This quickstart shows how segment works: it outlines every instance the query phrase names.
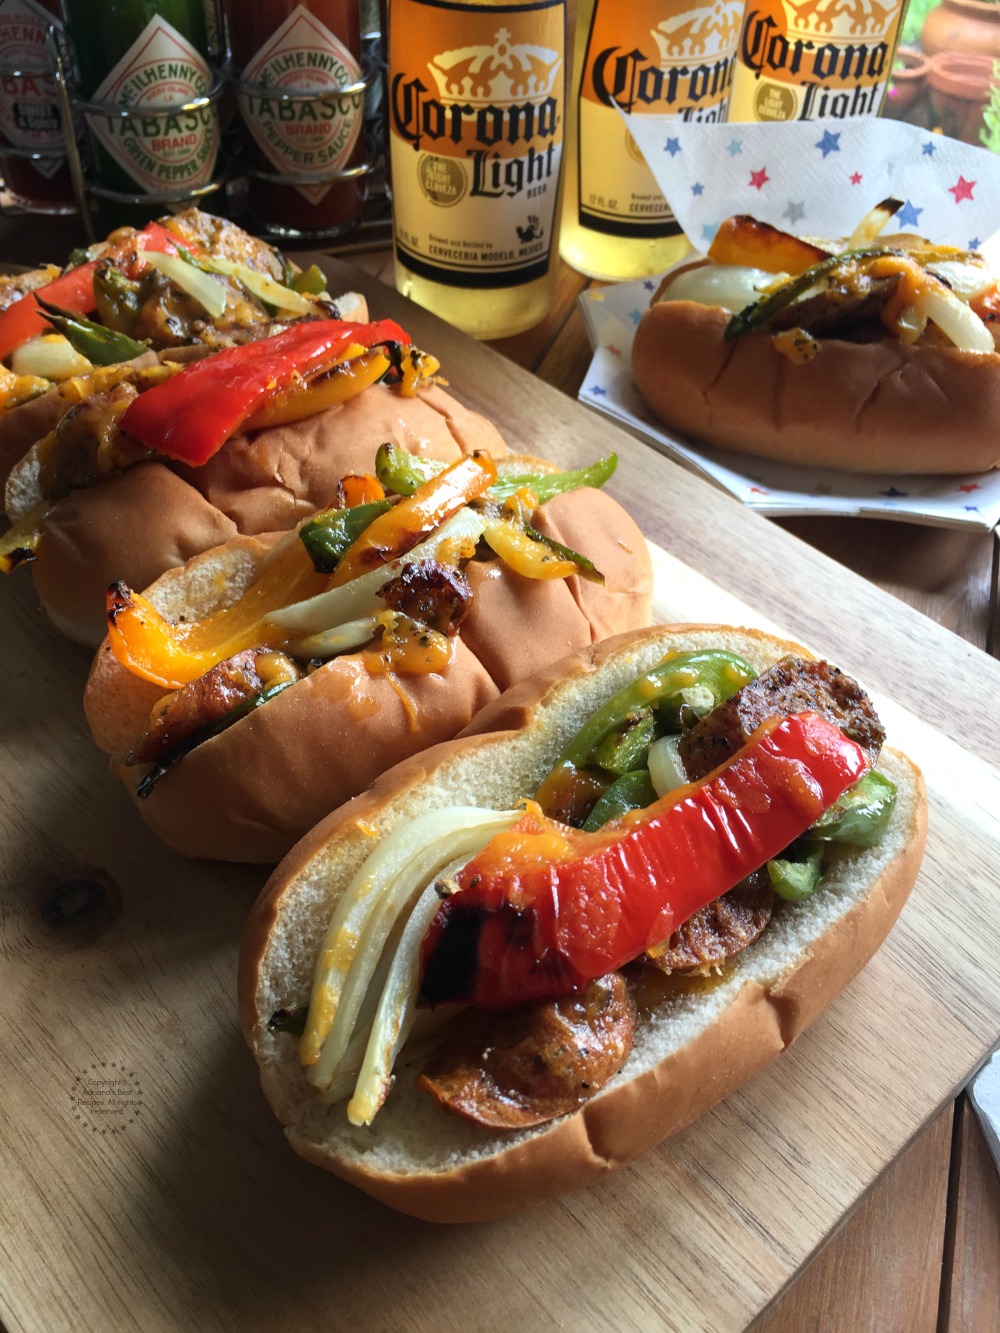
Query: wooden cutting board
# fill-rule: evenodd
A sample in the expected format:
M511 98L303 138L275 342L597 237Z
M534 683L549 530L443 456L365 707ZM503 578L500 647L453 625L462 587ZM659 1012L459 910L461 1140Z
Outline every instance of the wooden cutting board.
M393 315L440 358L456 394L500 423L511 445L573 467L615 448L622 462L611 488L654 542L659 617L767 624L827 652L875 691L893 738L923 764L930 792L931 826L924 871L898 925L874 962L790 1051L702 1120L636 1164L592 1189L503 1222L457 1229L400 1217L294 1157L258 1092L255 1066L239 1035L233 992L241 921L266 875L262 869L186 862L161 848L144 830L89 739L79 702L89 654L65 644L45 623L23 574L0 590L7 667L2 718L2 899L0 929L5 1021L0 1036L0 1319L9 1332L90 1328L505 1330L740 1329L771 1301L907 1143L965 1081L1000 1035L999 929L1000 664L838 566L529 375L343 265L325 260L336 285L365 288L375 315Z

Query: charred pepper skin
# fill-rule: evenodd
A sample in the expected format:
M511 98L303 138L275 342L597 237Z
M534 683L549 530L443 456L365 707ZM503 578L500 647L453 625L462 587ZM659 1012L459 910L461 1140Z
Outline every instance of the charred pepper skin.
M421 998L430 1005L455 1000L495 1009L577 990L668 939L679 924L786 848L867 771L868 761L861 748L815 712L764 723L737 756L700 782L671 792L640 818L589 835L530 812L509 833L498 836L455 877L422 946Z

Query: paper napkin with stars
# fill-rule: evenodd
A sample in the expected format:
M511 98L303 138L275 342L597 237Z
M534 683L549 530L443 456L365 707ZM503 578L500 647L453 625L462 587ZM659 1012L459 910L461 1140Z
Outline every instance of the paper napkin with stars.
M908 230L963 248L1000 252L1000 156L901 122L873 119L755 124L691 124L670 118L636 116L625 118L694 248L706 250L720 223L732 214L747 213L783 229L818 238L848 236L871 208L890 195L904 202L885 232ZM660 282L655 278L588 290L578 300L596 354L579 394L580 400L631 427L670 456L705 475L760 512L785 515L826 514L891 517L916 522L990 530L1000 523L1000 472L954 477L875 476L797 467L691 445L668 434L651 416L631 383L630 354L635 327Z
M890 195L904 202L886 232L907 230L965 249L981 249L1000 229L1000 155L901 122L871 118L754 124L697 124L646 115L625 118L692 245L703 249L712 239L721 221L734 214L746 213L787 230L816 237L846 237L871 208Z

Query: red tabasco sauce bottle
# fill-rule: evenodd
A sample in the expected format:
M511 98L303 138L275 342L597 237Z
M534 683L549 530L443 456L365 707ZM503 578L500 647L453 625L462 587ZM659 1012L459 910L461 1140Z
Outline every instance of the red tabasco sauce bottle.
M62 26L58 19L58 0L0 0L0 169L9 192L19 202L36 211L53 213L74 212L73 188L65 158L63 130L47 40L50 27L61 33ZM5 145L17 150L16 154L3 152Z
M248 203L256 218L274 232L291 236L333 235L353 227L360 217L365 200L363 117L364 99L361 65L361 28L359 0L224 0L227 42L238 83L239 106L248 142Z
M212 180L219 146L217 103L211 102L186 111L180 109L207 97L217 79L209 62L216 40L213 8L202 0L62 0L78 95L86 103L84 118L89 132L98 186L123 194L178 197L205 186Z

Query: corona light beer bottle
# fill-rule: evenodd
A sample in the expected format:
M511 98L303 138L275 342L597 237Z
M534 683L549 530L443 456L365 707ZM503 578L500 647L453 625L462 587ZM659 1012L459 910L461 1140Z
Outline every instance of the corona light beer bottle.
M739 42L729 118L731 122L842 119L879 114L887 89L905 0L747 0Z
M725 120L744 0L633 0L626 5L609 0L581 0L577 20L560 251L567 263L592 277L621 280L662 272L691 248L617 108L636 115L651 114L694 123Z
M389 11L389 118L396 280L398 290L475 337L494 338L517 334L542 320L551 302L558 259L559 194L565 114L566 0L535 0L531 3L463 3L458 0L391 0Z

